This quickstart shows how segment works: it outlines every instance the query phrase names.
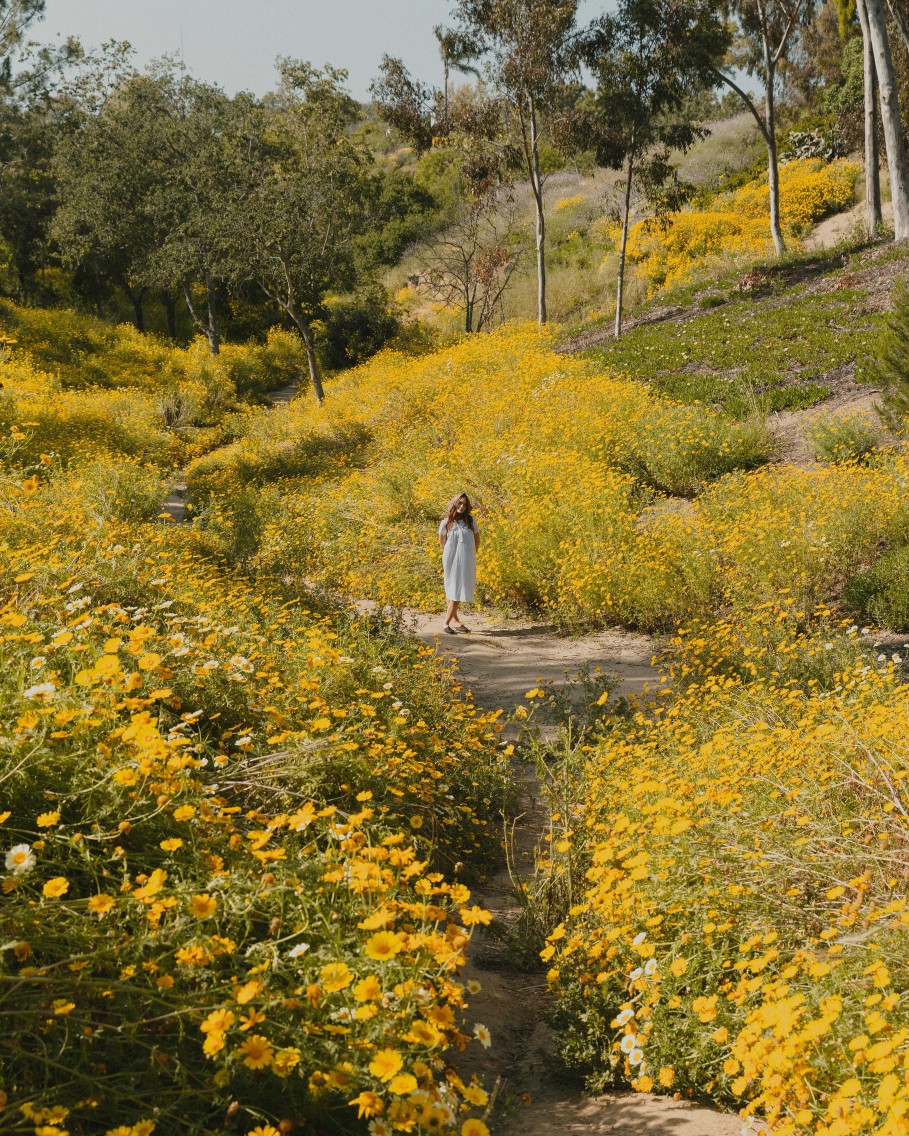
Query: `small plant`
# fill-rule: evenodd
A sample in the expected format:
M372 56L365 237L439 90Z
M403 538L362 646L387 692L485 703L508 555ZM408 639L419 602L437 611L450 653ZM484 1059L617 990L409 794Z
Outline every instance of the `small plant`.
M860 573L851 580L845 589L844 598L847 605L868 620L895 632L909 632L909 546L903 546L888 551L867 571Z
M893 308L862 370L864 378L879 385L883 390L884 413L890 427L897 433L904 432L909 424L909 288L904 281L897 285L893 294Z
M814 419L807 429L808 438L817 461L836 464L851 461L863 461L881 446L882 439L881 432L874 421L867 415L854 415L847 417L830 416Z

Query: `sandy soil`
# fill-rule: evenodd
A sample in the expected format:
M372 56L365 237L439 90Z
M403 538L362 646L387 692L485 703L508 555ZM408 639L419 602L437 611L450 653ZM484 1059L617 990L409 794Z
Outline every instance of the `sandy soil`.
M504 709L507 713L526 702L524 696L532 688L544 683L561 685L574 678L582 667L598 668L620 679L621 694L642 694L647 686L655 683L657 672L651 661L658 646L651 637L618 630L606 630L579 637L560 636L552 626L525 620L488 618L479 614L465 614L464 619L472 634L443 634L443 616L413 613L409 617L413 633L425 642L436 644L440 651L457 659L463 685L477 704L487 709ZM543 733L555 732L544 725Z

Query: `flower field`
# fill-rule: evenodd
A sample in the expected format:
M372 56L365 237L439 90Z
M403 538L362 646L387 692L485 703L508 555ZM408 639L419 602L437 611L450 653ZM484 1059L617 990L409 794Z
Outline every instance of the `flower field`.
M678 689L658 713L604 729L603 739L572 758L576 794L553 815L551 874L572 882L568 915L550 934L543 954L557 996L568 1062L586 1072L594 1085L617 1082L705 1097L766 1120L774 1133L832 1136L905 1133L909 1111L909 1020L905 999L909 913L905 844L909 755L906 693L891 660L863 652L858 628L840 628L825 609L813 612L813 632L792 597L784 593L740 622L683 626L673 643L669 676Z
M277 583L250 582L210 561L192 532L169 530L157 520L175 432L149 429L153 416L141 392L120 405L118 392L89 388L76 401L16 351L2 366L4 426L0 467L0 632L3 642L0 796L0 1131L37 1134L236 1131L271 1136L308 1124L351 1130L485 1133L486 1091L451 1068L447 1054L481 1042L465 1032L468 991L457 975L472 928L490 917L471 897L470 881L499 848L498 821L508 793L505 759L497 750L498 720L459 700L451 678L431 652L400 636L393 625L314 608ZM122 438L141 438L144 448L133 454ZM99 418L83 429L86 407Z
M259 360L263 385L286 378L280 337L211 362L200 349L146 345L79 319L19 312L0 356L0 635L0 746L0 1133L145 1136L153 1131L277 1136L297 1130L486 1136L495 1121L489 1087L459 1072L458 1052L490 1042L460 972L473 928L492 919L470 892L500 852L500 826L515 793L500 715L464 702L450 667L382 616L359 620L308 589L412 607L439 605L437 522L446 501L462 488L475 500L483 537L479 586L485 602L540 614L567 629L618 624L670 632L663 689L649 706L607 707L579 745L548 757L553 788L549 838L539 868L540 919L554 912L544 949L563 1059L590 1082L705 1099L768 1123L779 1136L898 1136L909 1117L909 1023L905 1006L907 701L898 663L849 619L847 601L909 545L909 462L896 449L804 468L779 464L762 422L671 400L632 376L555 351L552 338L522 324L414 356L388 351L331 382L326 401L265 410L238 377L237 360ZM158 517L174 468L185 463L196 524L166 527ZM888 610L900 610L897 573L886 578ZM86 345L66 347L80 325Z
M769 209L769 188L765 177L749 183L730 194L719 195L707 208L697 208L673 214L664 225L659 225L648 219L638 221L629 232L628 254L637 271L648 283L651 292L689 279L696 266L708 259L757 259L773 251L768 227ZM854 188L860 169L856 163L840 160L825 164L817 159L797 159L780 166L780 209L783 228L789 236L796 239L826 215L849 208L854 201Z
M438 589L435 526L447 499L464 487L475 501L485 538L478 585L487 601L544 612L567 627L617 622L649 629L670 629L680 620L767 601L786 583L806 604L836 600L850 578L875 560L881 540L897 545L909 540L906 458L884 455L869 466L848 464L810 469L773 465L758 469L773 453L762 426L652 395L642 384L596 371L594 364L555 353L537 331L520 325L415 359L387 352L341 379L323 410L300 401L287 414L252 417L247 434L232 446L196 460L188 469L189 486L211 551L244 558L265 576L306 576L342 593L413 606L437 606Z

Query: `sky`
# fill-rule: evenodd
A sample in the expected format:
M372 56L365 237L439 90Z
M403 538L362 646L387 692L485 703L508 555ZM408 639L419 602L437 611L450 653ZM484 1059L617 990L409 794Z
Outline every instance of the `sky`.
M326 63L348 70L350 91L356 99L367 100L369 82L376 77L383 53L400 56L417 79L440 85L442 76L433 26L448 23L453 0L181 0L47 0L45 19L31 28L31 38L47 43L75 34L89 48L111 39L129 41L136 50L136 62L140 65L165 53L183 53L187 66L198 78L220 84L232 93L243 88L262 95L274 85L274 58L283 54L321 66ZM580 0L584 20L611 6L602 0Z

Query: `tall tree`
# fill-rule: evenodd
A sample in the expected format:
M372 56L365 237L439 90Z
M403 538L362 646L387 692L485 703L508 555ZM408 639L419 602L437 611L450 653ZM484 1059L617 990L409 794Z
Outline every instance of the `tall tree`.
M476 66L473 48L469 41L455 30L438 25L432 30L438 43L443 66L442 112L442 122L443 132L447 134L450 126L449 111L449 89L450 71L454 69L479 78L480 72Z
M873 239L883 224L880 185L880 160L878 140L878 86L876 69L865 0L858 0L854 5L861 27L863 50L864 149L866 225L868 239Z
M152 258L164 234L154 223L153 202L166 174L159 145L163 118L169 113L158 84L149 78L135 73L123 76L121 83L92 110L93 96L75 128L62 136L53 157L60 201L50 229L65 264L90 278L107 279L121 287L132 305L137 329L144 330L144 301L153 281Z
M401 59L385 54L380 65L381 77L371 83L370 88L376 110L380 118L396 130L421 154L430 149L433 143L433 110L437 100L435 91L413 78ZM447 68L445 113L447 119Z
M679 206L681 188L670 160L671 151L684 151L707 132L690 117L690 108L697 105L693 95L713 85L715 68L728 46L728 31L711 0L620 0L616 11L596 19L583 36L583 54L597 79L596 93L563 116L563 133L576 148L593 148L599 164L625 171L615 319L615 338L621 335L626 257L633 187L637 182L661 212Z
M795 44L800 32L812 17L814 10L814 0L731 0L730 6L737 18L740 35L730 62L743 68L750 74L761 74L764 90L763 112L737 82L724 71L717 69L716 76L740 96L754 119L765 141L767 152L771 236L778 256L786 250L780 218L778 158L776 133L777 125L776 87L779 67Z
M540 157L541 136L547 113L554 108L564 88L577 71L577 0L458 0L455 11L458 28L474 54L486 60L486 78L512 112L517 122L521 156L534 203L537 277L537 314L540 325L547 321L544 186Z
M897 86L890 51L886 15L882 0L863 0L868 34L873 54L879 89L881 115L890 180L894 222L894 237L897 241L909 238L909 169L899 107Z
M250 280L294 323L304 343L313 390L319 403L324 397L322 378L314 343L313 323L323 315L326 294L350 287L355 283L357 264L356 238L366 220L364 201L368 188L368 155L350 139L350 127L358 118L358 107L344 89L345 73L329 68L319 71L307 64L286 60L281 63L281 88L273 100L259 111L259 126L249 131L245 146L239 149L226 213L230 224L230 261L235 282Z
M20 46L27 28L34 22L44 16L45 0L0 0L0 81L9 82L12 76L12 62L14 54Z

